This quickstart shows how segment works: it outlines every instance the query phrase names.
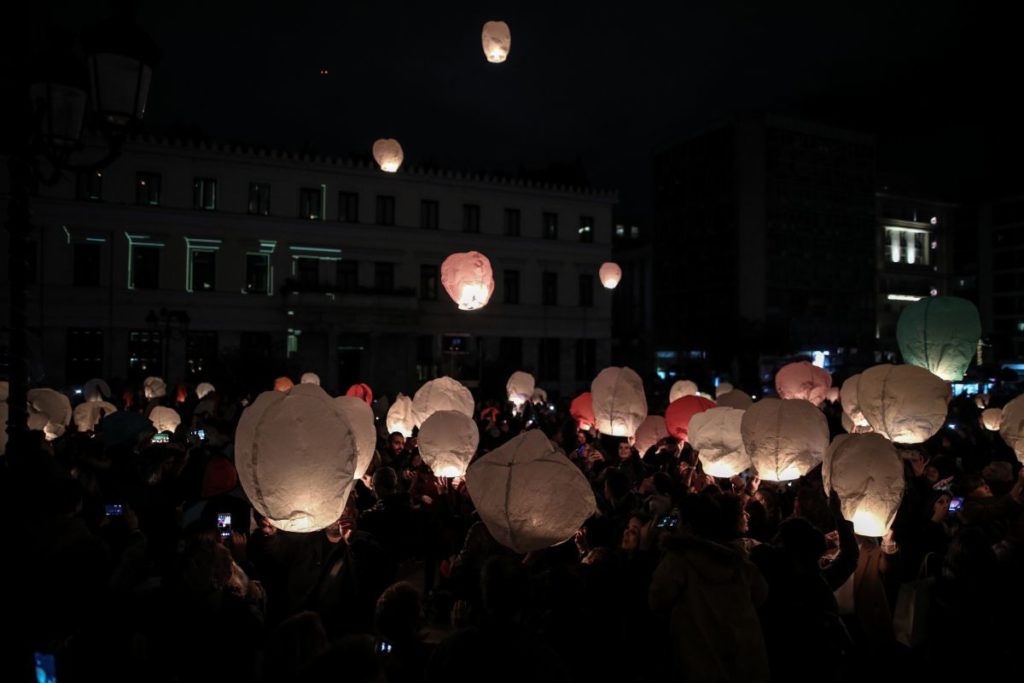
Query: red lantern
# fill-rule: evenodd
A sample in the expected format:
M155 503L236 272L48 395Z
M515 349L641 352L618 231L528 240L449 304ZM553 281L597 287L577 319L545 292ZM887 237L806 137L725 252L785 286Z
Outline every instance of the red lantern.
M351 386L346 390L346 396L355 397L365 401L368 405L372 405L373 397L373 393L370 387L364 383L359 383Z
M274 380L274 390L279 392L286 393L294 387L293 381L289 377L282 376Z
M592 399L592 394L589 392L584 392L574 399L570 405L570 414L577 422L578 427L583 430L589 430L596 422L593 410Z
M714 402L701 396L691 395L677 399L670 404L665 413L665 421L669 434L679 441L685 442L688 438L689 424L693 416L717 406Z

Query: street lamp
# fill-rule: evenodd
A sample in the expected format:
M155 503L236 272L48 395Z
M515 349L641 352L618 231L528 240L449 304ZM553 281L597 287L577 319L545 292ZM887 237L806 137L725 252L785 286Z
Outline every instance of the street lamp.
M9 411L7 424L9 456L24 457L27 440L27 332L26 328L27 268L27 238L32 229L30 197L37 184L56 184L64 171L97 171L118 157L125 138L141 122L157 53L156 45L135 25L131 2L120 2L118 15L84 38L85 63L61 49L52 49L34 61L46 66L21 83L22 98L17 125L18 134L9 158L10 190L8 203L10 344ZM100 159L85 164L72 160L72 155L82 149L81 134L84 127L103 138L106 150Z

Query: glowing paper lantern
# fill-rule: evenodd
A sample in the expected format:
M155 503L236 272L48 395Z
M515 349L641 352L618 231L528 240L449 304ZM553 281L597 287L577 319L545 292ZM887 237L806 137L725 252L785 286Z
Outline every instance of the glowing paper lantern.
M73 413L73 417L77 430L84 433L94 431L96 426L103 417L117 412L117 408L111 403L104 401L85 401L74 408Z
M471 392L463 384L449 377L445 376L426 382L414 395L412 405L412 412L417 426L422 426L427 419L435 412L446 410L453 410L463 413L469 418L473 418L475 405Z
M689 380L677 380L670 389L669 398L670 403L675 401L685 396L697 395L698 391L698 386L693 382Z
M95 378L88 381L84 386L83 391L83 395L86 401L102 401L111 396L111 391L107 383L103 379Z
M505 21L489 21L484 24L482 31L482 48L488 62L493 63L503 63L507 58L511 44L510 28Z
M464 414L457 411L446 410L433 413L421 426L417 441L419 452L424 462L437 477L456 477L465 475L470 462L475 454L479 441L479 431L475 422Z
M832 403L840 402L841 398L840 388L834 386L829 388L826 396L826 400Z
M197 397L201 400L210 394L216 391L215 387L210 383L206 382L202 382L196 387L195 392Z
M596 512L596 503L590 484L580 470L555 448L540 430L531 430L517 436L474 462L467 471L466 482L470 496L487 529L498 542L519 553L539 550L571 539L584 521Z
M855 533L865 536L882 537L889 530L902 500L905 487L904 472L902 461L894 445L881 434L838 435L825 453L822 468L822 476L826 494L834 490L839 496L843 517L853 523Z
M914 444L923 442L938 432L946 420L949 396L948 388L944 381L924 368L912 365L879 365L868 369L861 374L857 384L857 397L858 405L866 420L874 431L898 443Z
M155 398L161 398L166 396L166 385L163 379L155 376L152 376L145 379L143 384L144 388L144 395L147 400L151 400Z
M723 395L733 391L734 387L731 383L727 382L722 382L716 387L715 396L716 400Z
M984 428L990 431L999 431L1000 429L1003 418L1003 410L998 408L990 408L983 411L981 415L981 420Z
M778 396L783 399L803 399L811 402L816 406L820 406L826 398L832 382L831 376L825 369L812 365L808 360L784 365L776 374L775 385Z
M1002 419L999 431L1005 443L1013 449L1019 461L1024 463L1024 394L1015 398L1005 405L1002 410Z
M665 414L666 425L670 434L679 441L687 441L690 422L696 414L714 408L716 404L707 398L695 395L687 395L673 401L667 408Z
M753 404L753 400L743 391L735 389L719 396L716 401L717 406L722 407L728 407L743 410L747 409Z
M859 374L849 377L843 384L840 393L840 398L843 411L846 416L848 416L854 427L866 427L870 425L859 406L858 391L858 386L860 375Z
M599 278L603 286L607 289L615 289L621 280L622 276L622 272L620 266L613 262L605 262L600 266L599 273Z
M70 401L66 395L49 388L30 389L27 394L28 402L28 429L44 432L47 441L51 441L61 436L70 423L72 415L72 409Z
M574 398L570 405L570 415L576 420L578 428L582 430L587 431L596 424L596 419L594 415L592 397L591 392L585 392Z
M741 423L745 411L726 407L715 407L694 415L689 423L688 440L692 448L697 451L704 472L712 476L726 478L734 476L752 466L751 460L744 447L741 431Z
M534 389L534 390L530 398L531 403L535 405L543 404L547 403L547 399L548 400L546 391L543 389L538 387Z
M346 391L346 396L359 398L369 405L372 405L373 399L373 393L371 388L366 383L360 383L350 386Z
M521 371L517 371L510 376L506 384L506 388L508 399L511 402L518 408L531 399L535 391L535 379L531 374Z
M157 432L174 432L181 423L181 417L174 409L162 406L157 406L149 413L149 418Z
M236 431L235 446L235 463L241 483L253 507L276 527L286 531L313 532L336 522L341 515L350 492L357 463L357 446L356 437L338 403L318 386L301 384L286 392L274 391L264 392L243 412Z
M655 445L661 440L670 436L663 416L655 415L649 415L636 430L634 446L641 455Z
M961 380L977 350L977 344L982 332L978 311L975 305L969 301L957 297L935 296L924 298L905 307L898 320L896 334L901 353L906 363L924 368L946 381L955 382Z
M741 432L745 448L761 479L772 481L789 481L804 475L820 462L829 443L829 430L827 420L821 411L808 401L767 398L757 402L745 411L741 423Z
M491 264L487 257L476 251L453 253L446 258L441 266L441 278L444 288L460 310L476 310L485 306L493 293L495 286Z
M592 406L597 428L603 434L614 436L633 436L642 422L647 416L647 404L642 380L636 372L627 367L609 367L601 371L593 381L591 387Z
M365 475L373 459L376 443L376 430L373 410L367 403L357 397L343 396L334 399L348 423L355 438L356 446L356 466L353 477L359 479Z
M320 387L320 378L318 374L311 372L306 372L301 375L300 380L300 384L312 384Z
M401 165L404 158L403 149L396 139L378 139L374 144L372 149L374 158L382 171L393 173L397 171Z
M283 393L290 391L295 386L293 381L289 378L284 376L275 379L273 386L274 390Z
M411 398L399 393L394 402L390 407L387 414L385 422L389 434L398 432L407 438L412 436L413 430L416 425L413 413L413 402Z

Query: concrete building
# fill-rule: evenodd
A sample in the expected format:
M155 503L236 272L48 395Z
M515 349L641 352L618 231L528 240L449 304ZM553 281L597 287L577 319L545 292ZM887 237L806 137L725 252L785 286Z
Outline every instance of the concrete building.
M979 297L983 328L990 336L994 360L1001 363L1019 365L1024 359L1024 197L1014 196L988 202L982 205L980 212L981 239Z
M598 283L597 270L611 255L613 194L460 173L404 168L392 176L362 163L319 157L300 157L274 151L137 138L105 171L66 179L35 198L29 303L32 382L54 385L81 382L95 376L137 378L156 373L174 381L234 377L264 383L272 373L318 372L326 388L340 392L354 382L367 382L380 393L412 392L425 380L446 373L499 396L510 371L530 370L549 394L568 393L587 383L610 359L611 295ZM439 267L448 253L478 249L492 262L497 287L489 305L478 312L460 312L441 286Z

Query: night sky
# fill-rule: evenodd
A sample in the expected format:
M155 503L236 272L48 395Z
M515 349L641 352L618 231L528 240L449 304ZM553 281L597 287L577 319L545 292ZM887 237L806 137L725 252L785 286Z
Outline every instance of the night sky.
M150 130L364 157L377 137L396 137L404 144L407 163L510 172L539 172L551 167L570 179L585 177L593 185L620 189L625 211L644 211L650 207L652 151L743 112L769 111L876 133L880 184L941 199L970 200L1024 188L1024 175L1016 162L1024 150L1017 94L1021 87L1017 16L984 15L970 4L947 0L870 2L718 2L661 3L493 2L206 2L143 2L139 20L163 50L146 117ZM490 18L510 23L513 49L505 65L487 64L480 46L480 26ZM101 17L109 3L60 3L35 7L66 28L83 23L91 10Z

